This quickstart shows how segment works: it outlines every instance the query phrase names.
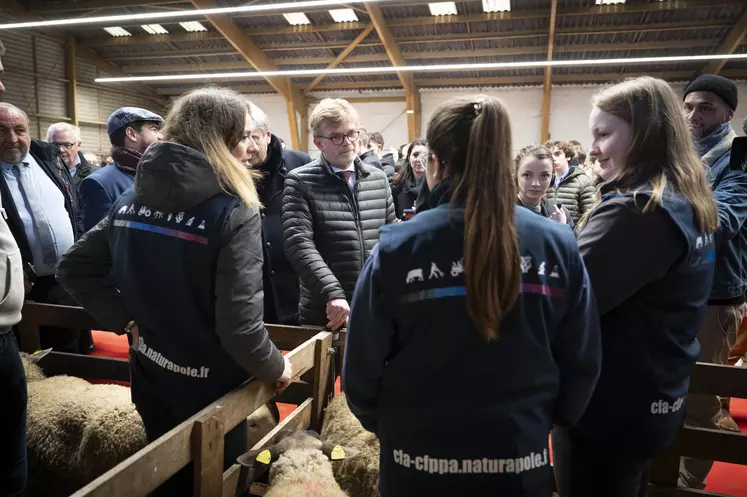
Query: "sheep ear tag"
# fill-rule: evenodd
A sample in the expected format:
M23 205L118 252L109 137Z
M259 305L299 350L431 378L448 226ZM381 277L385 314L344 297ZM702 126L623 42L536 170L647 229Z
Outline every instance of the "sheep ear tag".
M272 458L271 454L269 450L265 449L265 450L259 453L256 457L256 461L266 465L270 464Z
M51 348L50 348L42 350L38 350L31 354L30 358L33 363L38 363L47 355L54 350Z
M341 446L337 445L331 451L330 459L334 461L335 460L341 460L345 458L345 452L344 450Z

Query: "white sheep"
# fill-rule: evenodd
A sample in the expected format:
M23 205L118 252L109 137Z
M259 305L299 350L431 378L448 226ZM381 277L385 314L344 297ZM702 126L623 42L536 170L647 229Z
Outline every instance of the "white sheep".
M342 443L358 452L357 456L353 459L346 459L334 467L334 473L337 481L345 491L356 497L379 497L380 455L380 444L376 435L364 429L358 420L349 409L345 394L343 393L332 399L326 410L320 438L331 444L338 444Z
M269 489L264 497L286 497L291 495L309 497L348 497L335 480L330 460L341 460L354 457L358 452L348 447L323 442L315 432L299 430L291 433L285 432L277 436L278 443L266 449L251 451L239 457L238 462L249 469L250 475L254 475L261 466L270 466Z
M29 476L26 497L51 497L69 495L144 447L148 443L142 421L131 401L130 388L118 385L92 384L80 378L61 375L47 378L36 362L46 354L30 356L22 352L21 357L26 374L28 389L27 441ZM248 443L250 448L277 425L277 410L263 406L248 417Z

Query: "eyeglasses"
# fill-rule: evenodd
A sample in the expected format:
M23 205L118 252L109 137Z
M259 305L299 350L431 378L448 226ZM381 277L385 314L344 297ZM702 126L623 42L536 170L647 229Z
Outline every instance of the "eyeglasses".
M361 133L357 130L352 130L345 134L334 134L330 136L325 136L317 135L316 138L322 138L327 139L334 145L339 146L344 143L345 137L351 143L355 142L358 138Z
M63 149L68 150L69 150L76 145L77 145L81 142L67 143L60 143L52 142L51 144Z

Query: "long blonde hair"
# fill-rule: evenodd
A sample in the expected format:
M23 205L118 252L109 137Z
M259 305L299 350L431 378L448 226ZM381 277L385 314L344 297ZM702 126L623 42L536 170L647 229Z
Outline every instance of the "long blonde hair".
M644 208L644 212L660 205L667 182L671 181L675 189L682 193L692 205L699 229L705 232L714 232L718 225L718 215L702 163L694 150L692 139L676 94L666 82L660 79L646 76L628 80L600 91L592 99L592 104L602 111L617 117L629 124L631 134L625 164L615 177L602 185L602 190L632 191L643 182L649 182L652 187L652 195Z
M519 249L514 217L517 192L511 155L511 130L507 111L497 99L483 95L451 99L436 109L428 125L427 140L430 149L438 158L441 165L441 174L453 184L452 202L465 197L464 232L464 271L467 289L467 301L469 313L475 325L487 340L498 339L500 322L517 301L520 287Z
M190 91L177 99L166 117L163 132L164 139L187 146L205 154L214 171L223 190L232 195L236 195L249 207L256 207L260 204L254 181L256 174L245 167L230 153L244 137L247 114L250 110L250 104L244 97L232 90L216 87L204 87Z

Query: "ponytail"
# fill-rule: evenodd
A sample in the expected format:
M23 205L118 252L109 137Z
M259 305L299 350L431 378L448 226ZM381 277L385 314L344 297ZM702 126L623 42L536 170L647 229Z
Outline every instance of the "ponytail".
M492 97L481 96L468 98L459 98L446 102L435 112L428 129L428 143L442 165L444 175L454 183L452 201L465 198L464 263L468 310L475 325L488 341L499 338L500 322L517 301L520 289L519 249L514 217L517 188L514 180L510 125L507 112L501 103Z

